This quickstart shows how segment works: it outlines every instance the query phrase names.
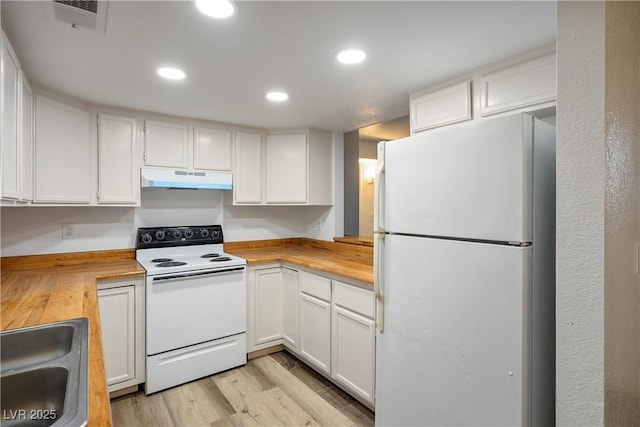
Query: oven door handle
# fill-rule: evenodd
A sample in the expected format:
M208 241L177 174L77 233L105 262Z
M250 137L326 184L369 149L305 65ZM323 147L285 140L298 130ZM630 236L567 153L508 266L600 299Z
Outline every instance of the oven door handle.
M157 282L169 280L181 279L185 278L205 276L210 275L214 275L218 274L245 270L244 266L241 267L229 268L211 271L211 270L206 271L202 272L197 272L182 274L170 275L157 277L153 277L153 282Z

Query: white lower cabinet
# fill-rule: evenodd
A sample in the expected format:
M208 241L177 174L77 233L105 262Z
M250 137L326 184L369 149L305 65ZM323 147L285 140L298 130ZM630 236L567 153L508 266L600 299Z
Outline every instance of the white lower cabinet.
M375 353L375 342L374 297L372 292L339 282L334 281L334 297L332 305L332 363L331 376L345 388L367 402L374 404Z
M103 350L107 379L108 391L112 392L142 383L145 379L144 368L145 364L144 307L144 282L143 277L131 280L107 280L98 282L98 298L100 314Z
M298 328L297 324L298 314L298 306L297 302L298 288L298 271L283 267L281 272L282 276L283 302L283 315L282 336L284 344L289 348L293 350L297 350L298 336Z
M300 296L300 355L311 364L322 372L330 375L331 359L331 304L301 291Z
M255 300L255 334L253 342L256 345L264 344L282 338L283 324L283 292L281 268L272 268L255 271L255 278L254 292Z
M298 271L275 264L262 266L257 268L249 268L247 275L247 351L250 352L267 348L280 344L284 344L290 349L295 351L297 347L297 322L298 310L297 303Z
M247 352L253 352L283 344L287 349L365 404L373 408L375 384L375 301L372 289L345 283L305 271L300 271L276 263L250 268L247 275L248 294Z

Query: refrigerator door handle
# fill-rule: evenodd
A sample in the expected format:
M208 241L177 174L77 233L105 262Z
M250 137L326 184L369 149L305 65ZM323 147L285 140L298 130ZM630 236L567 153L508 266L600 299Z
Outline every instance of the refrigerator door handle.
M384 212L384 189L385 167L385 142L379 142L377 146L377 164L376 175L374 183L375 187L374 206L374 292L376 300L377 311L376 322L379 332L383 334L384 328L384 310L383 277L384 241L385 235Z
M384 189L385 166L385 142L379 142L377 148L377 163L376 174L374 182L375 189L374 204L374 233L385 233L384 218L384 194L383 187Z
M380 333L384 333L384 305L383 282L384 273L383 269L384 249L384 242L385 234L381 233L376 233L374 242L374 292L376 301L377 311L376 321L377 327Z

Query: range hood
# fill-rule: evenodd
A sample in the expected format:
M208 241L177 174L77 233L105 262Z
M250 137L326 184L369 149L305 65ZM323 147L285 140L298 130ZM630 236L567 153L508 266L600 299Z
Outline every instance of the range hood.
M141 168L141 188L164 188L189 189L232 190L232 174L221 172L207 172L180 170L145 168Z

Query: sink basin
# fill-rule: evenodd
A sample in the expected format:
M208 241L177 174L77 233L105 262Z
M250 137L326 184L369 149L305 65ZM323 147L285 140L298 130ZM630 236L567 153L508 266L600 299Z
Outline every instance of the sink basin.
M46 363L70 353L75 328L66 324L49 324L52 326L33 328L26 328L19 330L8 331L7 333L2 335L1 360L3 372L16 369L23 367Z
M19 426L83 426L87 424L88 404L88 318L79 318L66 321L5 331L0 334L0 349L1 399L2 426L10 427Z
M34 369L1 377L2 391L1 401L3 416L3 426L8 426L26 425L26 421L31 421L27 424L34 426L49 426L55 423L59 414L63 414L69 371L62 367L48 367Z

